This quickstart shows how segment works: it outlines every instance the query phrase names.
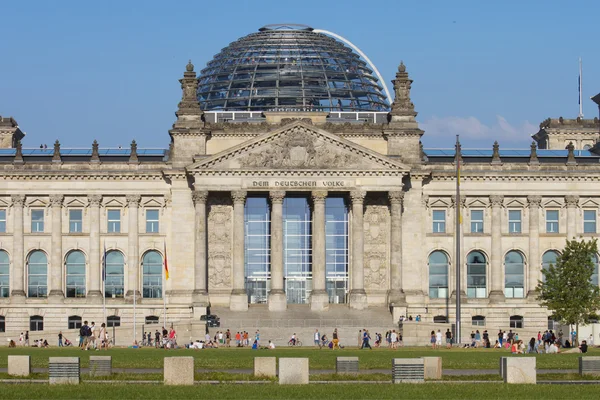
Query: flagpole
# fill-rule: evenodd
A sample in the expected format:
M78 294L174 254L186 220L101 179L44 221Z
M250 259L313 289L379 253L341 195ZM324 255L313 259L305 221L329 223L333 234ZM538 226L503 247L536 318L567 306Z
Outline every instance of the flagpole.
M461 272L460 239L461 207L460 194L460 150L459 135L456 135L456 192L455 215L455 240L456 244L455 255L456 291L456 317L455 340L457 344L461 344Z
M579 61L579 79L578 81L579 85L578 89L579 93L579 100L578 98L579 104L579 118L583 118L583 114L582 105L583 107L582 100L582 60L580 56Z
M137 282L136 282L133 289L133 342L131 343L135 343L136 339L136 296Z
M106 306L105 284L106 276L106 245L104 242L104 250L102 268L102 279L103 287L102 291L103 301L103 321L107 326Z
M164 262L162 274L163 280L163 289L162 287L163 293L162 292L163 302L163 319L164 327L166 328L168 324L167 322L166 305L166 280L168 279L167 275L168 267L167 252L166 243L166 239L164 242Z

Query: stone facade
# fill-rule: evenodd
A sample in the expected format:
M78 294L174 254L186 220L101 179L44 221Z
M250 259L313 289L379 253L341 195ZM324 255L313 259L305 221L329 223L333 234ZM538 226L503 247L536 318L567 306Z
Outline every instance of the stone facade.
M61 153L60 145L46 156L23 156L15 128L9 141L17 140L15 154L0 159L0 228L0 249L8 258L8 278L0 299L0 316L8 336L13 337L41 318L44 330L65 330L71 317L99 321L104 318L102 304L104 255L115 251L123 260L106 259L112 294L106 301L107 315L120 318L121 326L132 323L135 297L138 319L162 317L162 296L166 296L168 320L186 324L204 314L209 305L243 312L249 308L248 283L245 276L248 266L246 206L249 197L262 196L269 205L268 284L265 297L269 311L286 311L286 260L291 257L285 240L285 199L303 197L310 205L310 283L302 302L314 312L327 312L332 297L352 308L391 307L394 323L402 315L421 315L424 320L453 321L456 295L464 296L462 321L481 318L488 327L522 326L533 331L545 329L549 312L537 305L536 288L546 251L560 251L569 237L597 238L596 219L600 202L600 191L596 190L600 167L575 155L538 156L534 145L525 158L505 157L497 145L488 155L462 158L461 202L455 198L456 172L455 156L423 151L410 92L412 82L402 64L394 81L396 98L386 124L328 122L322 113L303 112L268 115L265 122L204 123L194 91L198 81L190 63L181 81L182 97L170 135L170 149L160 154L145 153L133 142L130 150L118 155L102 152L95 141L91 156ZM327 213L327 198L342 197L347 207L345 259L340 278L345 284L342 296L333 296L330 287ZM522 273L510 288L505 258L511 250L522 256ZM455 217L458 206L461 216L461 260L455 260ZM447 263L438 265L438 272L445 270L445 284L432 273L432 253L440 252ZM478 285L469 283L473 278L471 252L480 254ZM69 257L74 251L83 254L83 276ZM456 294L454 277L459 265L463 286ZM162 280L163 260L168 254L169 280ZM146 258L151 252L159 261Z

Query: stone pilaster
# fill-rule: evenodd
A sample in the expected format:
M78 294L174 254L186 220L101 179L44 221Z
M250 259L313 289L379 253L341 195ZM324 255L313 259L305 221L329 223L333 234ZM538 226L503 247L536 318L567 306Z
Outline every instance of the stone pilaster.
M271 215L270 219L271 233L271 275L270 290L268 298L269 311L284 311L287 307L287 300L284 288L284 269L283 246L283 203L285 196L285 191L271 191L269 195L271 202Z
M90 218L90 237L89 235L90 245L89 262L90 286L87 295L90 299L91 302L101 301L102 294L101 287L102 282L101 275L101 256L100 229L100 207L102 196L97 194L88 195L88 199Z
M196 306L208 306L207 275L207 235L206 204L208 196L208 191L202 190L197 190L192 193L192 199L194 203L195 211L195 240L194 275L195 283L194 281L193 301Z
M402 221L402 206L404 195L404 191L390 191L388 194L390 204L391 218L390 253L391 284L388 296L388 305L406 305L406 300L402 284Z
M244 254L245 247L244 216L244 209L247 191L233 191L231 194L233 201L233 211L234 215L233 220L233 289L231 294L230 309L234 311L246 311L248 308L248 299L245 287Z
M567 236L567 240L573 240L577 235L577 217L576 213L579 202L579 196L575 195L566 195L565 200L567 211L567 230L566 228Z
M532 195L527 197L529 210L529 258L528 289L528 293L527 297L532 301L537 301L537 289L538 280L541 279L541 264L539 250L539 224L540 208L542 197L538 195Z
M25 195L11 195L13 218L13 241L12 268L10 271L10 275L12 279L11 286L11 301L16 302L23 302L22 298L25 297L24 282L24 238L23 231L24 227L23 216L23 210L25 199Z
M327 196L327 191L312 191L313 209L313 216L312 225L313 229L312 236L312 281L313 287L310 298L311 310L316 311L323 311L329 308L329 297L326 290L326 240L325 217L325 204Z
M139 271L140 267L139 256L139 206L141 199L141 195L129 195L126 197L128 205L128 251L127 266L128 288L126 297L132 300L134 295L139 298L140 294L139 289Z
M62 288L63 255L62 254L62 209L64 198L63 194L50 195L50 200L52 216L51 237L51 259L49 271L49 302L61 302L64 298L64 292Z
M352 267L351 271L352 285L350 292L350 307L359 310L367 308L367 296L364 287L364 261L363 257L364 249L364 200L366 192L357 190L351 192L350 195L352 202L352 231L351 235L352 239Z
M490 201L492 208L491 239L491 257L490 255L491 280L489 296L490 300L499 302L504 300L504 291L502 249L502 241L501 228L502 220L501 216L504 198L502 195L490 195Z

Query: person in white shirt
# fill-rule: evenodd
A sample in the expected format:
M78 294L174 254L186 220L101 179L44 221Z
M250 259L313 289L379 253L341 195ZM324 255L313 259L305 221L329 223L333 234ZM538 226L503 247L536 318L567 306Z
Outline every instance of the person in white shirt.
M271 341L269 341L268 348L269 349L275 349L275 346L273 342Z
M321 340L320 335L318 329L316 329L314 336L314 342L315 346L321 347Z
M96 339L96 329L95 322L93 321L91 322L90 331L90 337L89 339L91 343L91 347L97 350Z
M441 348L442 342L442 334L439 328L436 334L436 346L437 348Z
M395 349L397 348L397 335L394 329L390 335L390 340L392 348Z

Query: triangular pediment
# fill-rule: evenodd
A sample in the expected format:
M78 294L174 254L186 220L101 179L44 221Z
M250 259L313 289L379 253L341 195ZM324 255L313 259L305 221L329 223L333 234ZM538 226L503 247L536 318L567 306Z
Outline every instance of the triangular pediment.
M596 208L600 203L596 200L598 199L589 198L581 201L581 207Z
M374 170L383 171L387 170L408 172L410 168L399 162L333 134L301 121L295 121L279 129L264 134L200 161L188 167L188 171L193 172L205 170L237 170L241 171L256 170L316 170L357 171Z
M474 199L467 203L470 208L484 208L487 206L487 202L477 198L475 199Z
M451 203L450 198L436 198L438 199L434 199L430 200L429 205L432 208L446 208L450 207Z
M46 207L48 204L48 202L39 198L28 198L27 205L27 206L32 207Z
M105 199L104 204L105 207L114 207L118 208L120 207L124 207L124 202L116 198L107 198L109 199Z
M77 198L73 198L66 201L65 204L66 207L74 207L72 208L79 207L84 207L87 205L83 201Z
M148 199L144 199L142 202L143 207L147 208L158 207L162 207L163 205L163 204L154 198L150 198Z
M506 207L509 208L524 208L526 204L527 203L523 200L516 198L515 199L511 199L506 202Z
M554 199L552 199L544 203L544 208L558 208L562 207L562 203Z

